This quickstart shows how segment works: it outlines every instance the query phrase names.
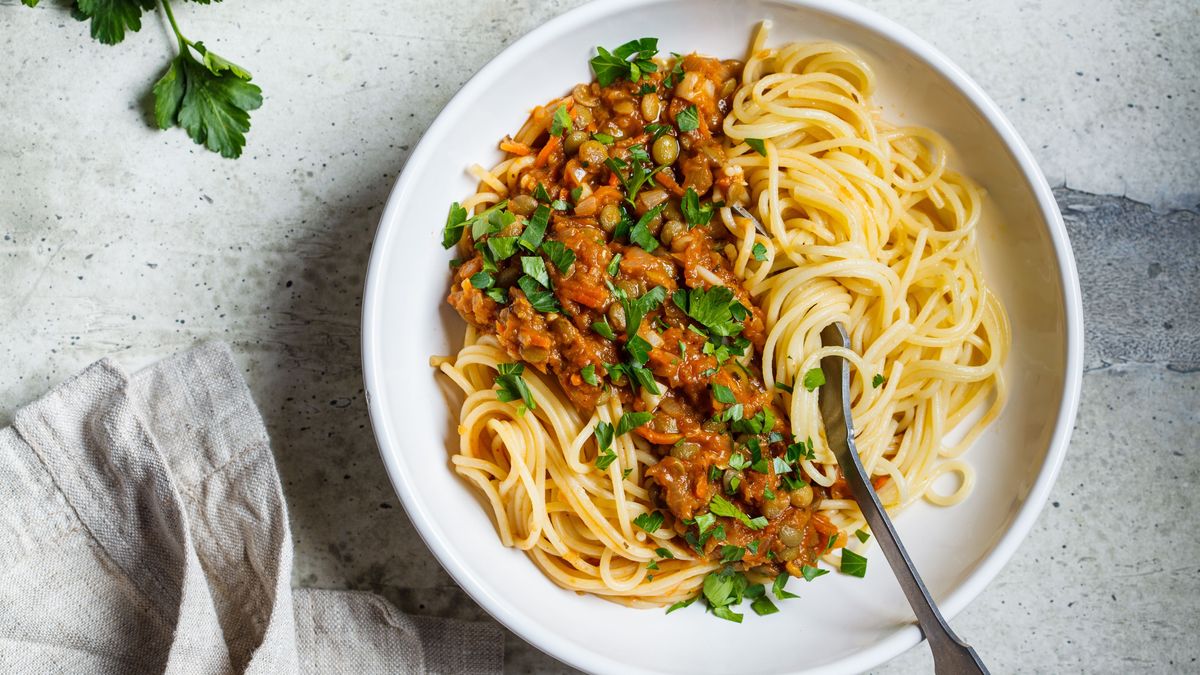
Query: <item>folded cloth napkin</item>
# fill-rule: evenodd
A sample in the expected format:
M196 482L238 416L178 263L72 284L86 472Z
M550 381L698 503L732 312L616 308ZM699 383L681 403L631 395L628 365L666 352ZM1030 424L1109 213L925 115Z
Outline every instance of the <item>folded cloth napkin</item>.
M0 431L0 672L7 673L337 673L499 673L503 657L503 636L496 626L403 616L383 599L370 593L290 588L293 554L285 504L264 424L226 346L212 343L178 355L131 377L108 360L100 361L16 414L14 426Z

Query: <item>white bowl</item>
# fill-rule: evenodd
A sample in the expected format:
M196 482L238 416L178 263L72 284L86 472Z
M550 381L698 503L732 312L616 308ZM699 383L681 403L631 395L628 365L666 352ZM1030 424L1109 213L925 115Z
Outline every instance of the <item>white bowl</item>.
M919 503L897 518L898 531L944 613L952 617L980 592L1018 548L1041 510L1067 447L1079 396L1082 354L1081 296L1067 235L1050 190L1025 145L993 103L958 67L914 34L875 14L844 1L619 0L593 3L556 18L514 43L470 80L439 115L413 153L383 212L371 257L364 302L363 355L369 409L385 465L408 514L428 546L455 580L494 617L537 647L570 664L589 671L709 673L849 672L869 669L917 644L922 639L898 586L878 554L865 580L832 574L810 583L794 579L788 587L803 597L782 603L780 614L748 617L741 625L715 619L696 608L667 615L661 610L636 610L559 589L522 552L502 547L487 509L450 467L449 454L457 446L456 411L427 361L431 354L450 354L460 343L463 323L445 303L450 255L438 245L448 205L472 192L475 183L463 170L472 162L490 165L499 159L497 140L519 128L530 108L590 79L588 60L595 45L611 47L641 35L659 36L661 50L741 58L757 21L772 19L771 45L793 40L832 39L858 50L877 71L880 101L889 117L929 126L946 136L956 149L955 164L989 191L989 206L980 230L985 274L1010 311L1014 338L1006 373L1013 393L1004 414L967 454L980 479L967 502L945 509Z

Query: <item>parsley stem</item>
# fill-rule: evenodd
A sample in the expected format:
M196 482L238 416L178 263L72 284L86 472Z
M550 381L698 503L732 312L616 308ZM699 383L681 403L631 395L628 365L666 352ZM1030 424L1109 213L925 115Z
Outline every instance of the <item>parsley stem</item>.
M181 52L186 51L186 47L193 43L183 36L179 28L172 10L169 0L160 0L173 31L177 38Z

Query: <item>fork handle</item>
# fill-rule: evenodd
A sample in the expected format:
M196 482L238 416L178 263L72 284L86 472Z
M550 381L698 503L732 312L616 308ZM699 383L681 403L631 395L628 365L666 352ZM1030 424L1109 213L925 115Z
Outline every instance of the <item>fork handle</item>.
M937 608L901 542L862 465L853 438L852 419L849 408L849 369L844 357L833 355L822 358L821 365L827 384L821 387L819 405L827 440L851 489L853 496L895 575L914 613L933 654L936 674L941 675L989 673L977 653L954 633ZM823 344L849 347L848 337L840 324L834 323L821 332Z

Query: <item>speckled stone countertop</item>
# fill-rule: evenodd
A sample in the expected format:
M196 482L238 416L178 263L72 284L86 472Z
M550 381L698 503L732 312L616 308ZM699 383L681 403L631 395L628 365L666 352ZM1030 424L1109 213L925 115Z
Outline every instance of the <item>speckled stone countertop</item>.
M0 426L18 407L93 360L110 354L132 369L209 338L231 342L266 418L291 509L298 585L378 590L407 612L481 619L487 617L446 575L416 535L386 480L367 418L359 366L359 313L365 263L381 207L411 148L446 101L484 62L527 31L578 2L520 0L359 0L334 7L323 1L182 3L175 9L188 31L253 69L268 98L255 120L245 157L233 163L200 150L178 130L160 134L149 127L144 98L172 45L157 19L117 48L96 44L59 2L28 10L17 0L0 0L0 120ZM1076 251L1084 296L1087 348L1082 404L1069 453L1048 507L1011 563L953 623L998 672L1179 672L1200 670L1200 496L1200 40L1200 3L1167 0L973 3L930 0L872 0L865 3L927 38L971 74L1011 118L1053 184ZM566 668L510 634L505 652L511 672L558 671ZM887 673L930 672L931 660L922 645L879 669Z

